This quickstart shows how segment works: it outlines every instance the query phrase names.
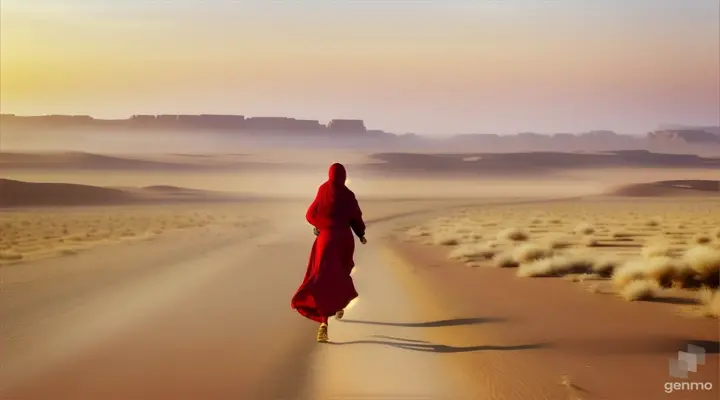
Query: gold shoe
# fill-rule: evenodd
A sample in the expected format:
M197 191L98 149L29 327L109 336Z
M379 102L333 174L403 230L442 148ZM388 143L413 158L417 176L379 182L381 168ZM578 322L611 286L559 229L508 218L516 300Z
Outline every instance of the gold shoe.
M327 324L322 323L318 329L317 334L317 341L320 342L326 342L329 340L328 333L328 328Z
M344 310L342 310L338 311L335 315L336 319L337 319L339 320L343 318L344 314Z

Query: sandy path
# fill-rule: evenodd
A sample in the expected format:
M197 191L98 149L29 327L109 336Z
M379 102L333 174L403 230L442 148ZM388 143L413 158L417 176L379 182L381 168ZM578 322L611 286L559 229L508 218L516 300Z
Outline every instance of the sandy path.
M453 325L458 320L430 321L412 300L402 282L382 253L380 246L369 244L366 249L361 250L357 268L353 273L360 296L348 309L343 321L330 321L330 345L319 346L313 357L313 370L305 398L323 400L328 399L470 399L467 394L468 382L448 367L452 360L448 358L427 339L426 331L437 325Z
M331 344L315 344L315 326L289 308L289 298L302 278L307 252L313 239L304 221L270 225L256 232L215 233L204 238L179 235L154 242L141 242L84 252L68 262L78 271L40 279L31 273L13 275L0 295L3 362L0 371L0 399L286 399L290 400L373 399L568 399L567 389L558 385L557 366L573 358L547 358L555 350L547 345L552 338L539 330L537 335L511 334L519 325L505 324L507 316L521 318L523 309L494 305L506 296L499 287L483 296L466 298L484 307L464 307L442 301L449 293L434 290L416 268L427 269L429 258L409 264L386 246L390 229L405 218L415 219L419 207L393 207L393 212L372 213L370 244L358 247L355 278L361 297L350 307L344 320L330 322ZM93 273L93 265L100 263L112 266ZM134 265L127 270L109 260ZM34 264L23 265L31 272ZM543 362L556 363L550 369Z
M73 261L84 273L8 285L3 292L3 367L0 375L5 398L66 398L70 399L163 398L224 398L227 393L252 395L261 386L256 382L283 363L288 351L295 349L294 336L284 335L284 328L311 338L314 331L288 310L288 295L302 276L302 270L287 267L288 257L306 257L307 240L286 241L294 234L269 230L250 239L244 233L228 236L222 235L199 244L192 236L171 238L173 242L108 248L81 255ZM93 265L114 257L137 263L133 268L96 274L89 272ZM76 293L46 290L49 281L55 289L68 284ZM281 243L285 252L275 253L266 245Z
M695 399L717 399L720 385L720 360L718 346L720 327L717 320L696 318L675 314L668 304L649 302L628 303L613 296L588 293L579 285L562 279L544 278L516 278L513 270L485 267L471 268L447 261L445 250L413 243L396 242L392 247L401 268L405 268L417 291L425 294L426 307L465 313L483 318L488 324L464 327L453 332L454 341L482 340L497 345L508 346L535 343L547 346L520 352L469 352L455 364L473 372L481 387L494 387L494 396L483 396L477 398L506 399L610 399L614 400ZM669 360L686 349L689 343L706 349L705 362L686 380L669 377ZM667 393L665 386L668 382L711 383L712 390L679 390ZM572 385L561 385L564 379Z
M316 399L315 391L333 396L332 388L343 387L346 380L360 376L373 377L374 393L404 393L414 388L418 396L445 393L454 385L451 375L441 379L445 366L423 352L373 345L373 354L386 360L394 359L395 369L406 371L404 378L384 384L374 362L353 363L358 351L369 361L362 346L334 347L338 353L327 358L329 347L318 346L314 340L316 326L289 309L289 298L302 278L308 250L313 239L305 222L299 219L291 224L278 223L250 232L211 232L201 236L188 232L146 242L137 242L90 250L73 257L41 261L4 269L0 308L3 361L0 370L0 399L195 399L200 398L297 399L303 393L311 393L306 399ZM407 318L424 321L400 287L379 250L373 244L358 251L358 264L373 265L357 278L365 301L347 315L372 320ZM335 338L359 339L376 330L372 325L333 325ZM419 209L435 208L422 205L370 213L371 219L390 225L392 214L413 215ZM342 376L318 375L310 372L337 370L338 363L347 365ZM379 334L387 336L400 334L392 326L380 326ZM380 225L372 225L374 239L380 241ZM416 377L425 375L428 385L416 385Z

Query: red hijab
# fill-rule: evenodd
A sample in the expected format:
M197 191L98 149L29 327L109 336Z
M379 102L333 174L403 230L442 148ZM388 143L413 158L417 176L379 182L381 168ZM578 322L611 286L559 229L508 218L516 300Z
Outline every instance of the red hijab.
M330 166L328 176L328 180L319 187L315 200L308 211L308 220L314 219L319 225L330 226L338 224L346 225L350 219L354 218L358 208L357 201L354 194L345 184L347 177L346 168L341 164L335 163Z

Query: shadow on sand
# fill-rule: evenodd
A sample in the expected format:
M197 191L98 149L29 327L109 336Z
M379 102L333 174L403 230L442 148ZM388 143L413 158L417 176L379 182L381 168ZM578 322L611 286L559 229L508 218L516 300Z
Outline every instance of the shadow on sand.
M387 326L402 327L421 328L444 327L470 325L474 325L488 323L504 322L504 319L496 318L460 318L458 319L452 319L413 323L403 323L383 322L373 321L351 320L344 319L340 321L344 323L361 324Z
M335 345L346 345L369 344L382 345L406 350L435 353L460 353L482 351L508 351L521 350L542 349L551 347L548 343L542 343L522 345L504 346L493 346L489 345L460 347L417 341L407 341L404 339L396 339L399 341L365 340L361 340L342 342L334 342L330 341L326 344Z

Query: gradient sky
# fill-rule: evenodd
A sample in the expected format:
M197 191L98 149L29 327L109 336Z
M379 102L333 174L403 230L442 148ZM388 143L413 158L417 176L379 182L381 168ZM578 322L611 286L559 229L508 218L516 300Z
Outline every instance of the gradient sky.
M720 115L720 0L563 0L379 1L107 0L2 0L0 31L0 108L3 113L30 114L88 114L100 117L124 117L139 113L226 113L259 116L277 115L326 121L332 118L363 118L370 128L422 133L514 133L519 131L560 132L611 129L625 133L643 133L663 123L719 125Z

